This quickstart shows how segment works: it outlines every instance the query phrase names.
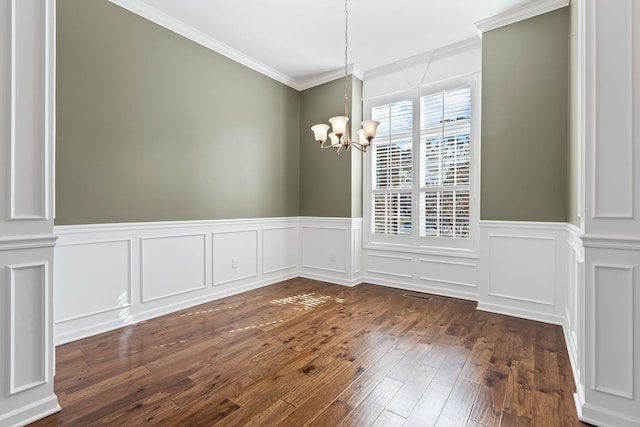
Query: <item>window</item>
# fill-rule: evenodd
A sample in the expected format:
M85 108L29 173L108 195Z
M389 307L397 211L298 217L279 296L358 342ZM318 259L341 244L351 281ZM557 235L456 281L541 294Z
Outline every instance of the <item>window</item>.
M469 204L470 142L470 87L465 87L420 97L420 201L419 220L421 236L469 238Z
M377 134L371 146L368 165L370 199L367 213L370 227L370 241L430 246L471 247L467 243L473 236L473 220L475 212L472 205L473 195L472 145L474 140L472 121L472 87L470 78L456 84L429 90L424 90L369 102L372 119L380 122Z

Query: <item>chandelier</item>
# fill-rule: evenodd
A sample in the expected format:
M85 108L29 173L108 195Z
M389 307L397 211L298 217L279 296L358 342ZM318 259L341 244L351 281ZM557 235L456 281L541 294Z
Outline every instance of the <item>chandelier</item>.
M344 78L345 82L344 105L344 116L336 116L329 119L331 124L332 132L328 133L330 126L325 124L317 124L311 127L316 140L322 149L331 148L335 148L338 155L343 150L348 150L353 146L364 153L375 136L379 121L367 120L361 122L362 128L357 131L358 141L351 141L349 136L348 125L349 120L348 113L348 80L347 76L348 46L348 9L347 0L345 0L345 23ZM324 145L328 137L330 140L330 145Z

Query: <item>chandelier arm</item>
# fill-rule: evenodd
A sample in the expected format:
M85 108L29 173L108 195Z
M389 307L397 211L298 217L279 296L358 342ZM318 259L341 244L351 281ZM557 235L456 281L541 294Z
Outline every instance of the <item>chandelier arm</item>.
M326 141L324 142L320 145L321 150L322 149L334 148L334 146L332 145L325 145L326 143Z
M356 148L357 149L362 152L366 152L366 148L368 147L362 145L359 143L353 141L350 143L350 147L352 146Z

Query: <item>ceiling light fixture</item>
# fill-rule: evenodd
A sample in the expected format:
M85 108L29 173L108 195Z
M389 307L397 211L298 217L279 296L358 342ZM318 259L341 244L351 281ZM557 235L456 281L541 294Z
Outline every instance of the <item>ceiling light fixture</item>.
M311 127L317 141L322 149L331 148L335 148L338 155L342 149L348 150L353 146L364 153L375 136L379 122L371 120L366 120L360 123L363 128L357 131L358 141L351 141L349 136L348 125L349 120L348 113L348 80L347 76L348 46L348 9L347 0L345 0L345 47L344 56L345 60L344 69L345 90L344 99L344 116L336 116L329 119L332 128L332 132L328 134L330 126L325 124L317 124ZM331 145L325 145L328 136L331 140Z

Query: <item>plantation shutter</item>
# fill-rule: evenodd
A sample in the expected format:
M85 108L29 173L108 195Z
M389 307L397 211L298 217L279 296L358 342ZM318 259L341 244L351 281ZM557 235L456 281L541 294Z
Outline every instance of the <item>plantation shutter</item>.
M471 95L469 86L420 97L420 179L419 222L420 236L465 238L469 238L470 146L471 116Z
M372 216L372 233L394 235L411 235L413 210L412 192L413 182L413 100L404 100L372 108L372 119L381 122L371 148L371 174L372 204L371 208Z

